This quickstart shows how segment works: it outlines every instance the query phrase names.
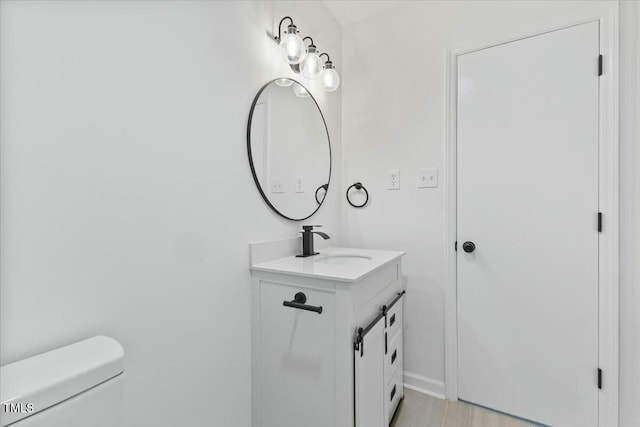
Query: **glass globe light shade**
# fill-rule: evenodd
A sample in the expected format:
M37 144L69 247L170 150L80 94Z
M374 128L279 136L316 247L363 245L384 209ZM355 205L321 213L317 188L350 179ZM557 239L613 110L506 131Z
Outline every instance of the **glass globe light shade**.
M282 37L279 45L281 49L285 61L290 64L299 64L304 59L306 51L304 42L301 37L297 33L296 25L290 25L285 33Z
M319 77L322 70L322 60L318 54L314 45L310 45L308 49L307 53L304 58L300 65L301 72L304 77L308 79L315 79Z
M294 92L296 96L303 98L305 97L309 97L310 95L306 88L299 84L295 84L293 87Z
M330 61L327 61L322 71L320 76L322 85L325 91L330 92L336 91L340 83L340 79L339 75L332 65Z

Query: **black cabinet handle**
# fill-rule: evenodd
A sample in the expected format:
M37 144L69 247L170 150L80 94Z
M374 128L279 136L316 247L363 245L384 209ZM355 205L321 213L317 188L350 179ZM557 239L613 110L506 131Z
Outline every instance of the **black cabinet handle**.
M390 397L390 401L393 401L393 399L396 393L396 386L395 384L391 392Z
M394 314L393 314L390 319L389 327L390 325L390 328L394 324L396 319L396 315Z
M395 361L397 357L397 348L393 353L391 357L391 363L392 365Z
M388 352L388 347L387 332L385 332L384 338L385 352L385 356Z
M290 301L283 301L283 306L299 309L303 310L317 312L315 313L322 314L323 309L322 306L313 306L305 304L307 299L305 293L299 292L294 295L294 300Z

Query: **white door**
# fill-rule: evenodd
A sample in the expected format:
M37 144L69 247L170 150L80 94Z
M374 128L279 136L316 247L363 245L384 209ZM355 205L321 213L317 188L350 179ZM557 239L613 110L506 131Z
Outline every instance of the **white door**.
M597 426L598 396L597 379L598 357L598 91L599 25L592 22L465 54L458 59L458 200L457 225L459 392L460 399L548 425L560 427ZM463 250L463 242L473 242L476 250L468 253Z

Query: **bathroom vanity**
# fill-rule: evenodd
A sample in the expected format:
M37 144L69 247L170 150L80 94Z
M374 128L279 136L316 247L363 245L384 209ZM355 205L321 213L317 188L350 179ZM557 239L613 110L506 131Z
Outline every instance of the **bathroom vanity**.
M385 427L389 424L403 396L402 320L403 292L401 277L401 258L404 252L324 247L314 250L314 235L328 240L328 234L314 230L315 225L303 225L302 237L250 244L252 282L253 427ZM332 165L329 132L320 107L311 93L296 80L278 77L262 86L253 100L247 126L247 150L250 168L257 189L267 206L282 218L299 221L308 219L318 211L329 191Z
M251 245L251 267L253 282L253 422L254 427L320 427L337 426L381 427L388 425L403 395L402 340L402 317L403 295L401 276L401 258L404 252L338 248L320 249L318 255L302 258L293 255L300 249L300 238L274 242Z

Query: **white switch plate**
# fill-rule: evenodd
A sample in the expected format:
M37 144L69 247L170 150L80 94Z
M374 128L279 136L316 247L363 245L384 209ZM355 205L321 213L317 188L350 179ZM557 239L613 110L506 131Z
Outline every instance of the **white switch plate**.
M271 193L284 193L284 186L283 179L272 179L271 184Z
M388 190L399 190L400 188L400 171L398 170L390 170L386 173L388 173L388 187L387 185Z
M304 177L300 176L296 177L294 185L295 191L295 193L304 193Z
M418 169L417 176L417 188L433 188L438 187L438 169Z

